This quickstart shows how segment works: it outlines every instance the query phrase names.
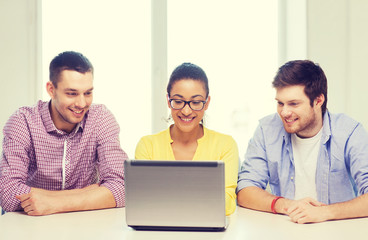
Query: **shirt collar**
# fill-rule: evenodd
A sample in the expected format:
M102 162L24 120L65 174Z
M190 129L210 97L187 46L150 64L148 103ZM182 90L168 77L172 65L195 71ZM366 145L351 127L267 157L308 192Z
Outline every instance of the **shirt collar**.
M51 117L50 111L49 108L51 103L51 99L50 101L44 103L40 110L42 120L46 130L49 133L54 132L62 134L64 133L65 135L65 132L58 129L56 127ZM83 119L76 127L71 133L73 135L79 131L81 131L82 132L86 123L86 120L88 116L89 111L88 111Z
M330 116L328 111L326 109L326 113L325 111L323 118L322 135L321 140L324 145L328 140L329 140L331 135L330 120ZM291 134L287 133L284 128L283 133L283 138L285 143L287 144L291 143ZM281 119L280 120L281 122Z
M323 125L322 136L321 140L324 145L330 138L331 136L330 115L327 109L323 117Z

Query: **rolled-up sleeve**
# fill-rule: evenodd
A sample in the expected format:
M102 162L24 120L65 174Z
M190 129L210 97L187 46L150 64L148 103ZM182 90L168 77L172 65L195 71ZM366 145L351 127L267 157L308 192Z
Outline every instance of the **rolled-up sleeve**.
M266 189L267 184L269 180L268 167L265 147L264 138L261 126L259 125L257 128L253 137L250 141L248 145L247 151L245 155L245 158L242 164L238 175L237 192L241 190L246 187L253 186L260 187L258 188Z
M97 148L98 156L98 165L100 181L101 186L103 186L110 190L114 197L116 203L116 207L121 207L125 206L125 200L124 171L124 161L128 159L127 155L122 149L120 145L119 136L120 128L113 115L107 110L106 111L103 117L100 118L98 135L98 144Z
M356 184L357 190L357 195L362 195L368 193L368 134L362 125L358 124L356 128L352 132L346 144L345 159L349 159L351 175L354 180Z
M3 209L8 212L21 210L20 201L16 197L16 196L29 193L31 188L26 185L29 163L29 158L28 154L30 142L31 142L25 122L20 115L14 114L9 119L4 128L3 150L0 161L0 204Z

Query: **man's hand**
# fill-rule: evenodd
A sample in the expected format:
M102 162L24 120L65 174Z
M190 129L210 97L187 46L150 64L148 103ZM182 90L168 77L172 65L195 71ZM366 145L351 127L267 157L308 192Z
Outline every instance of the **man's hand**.
M60 201L60 198L56 197L56 194L52 194L52 192L50 191L34 188L32 188L30 192L28 194L24 194L16 197L21 203L21 205L25 212L29 215L36 216L52 214L58 212L57 206Z
M302 224L303 223L314 223L321 222L325 221L329 219L328 214L327 208L326 208L322 206L327 206L326 205L311 198L305 198L300 200L292 201L291 203L285 210L287 215L290 217L293 222Z

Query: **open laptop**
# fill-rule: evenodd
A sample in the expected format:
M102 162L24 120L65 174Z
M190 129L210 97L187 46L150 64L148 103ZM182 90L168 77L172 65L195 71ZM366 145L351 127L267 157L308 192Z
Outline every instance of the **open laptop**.
M222 161L164 161L142 160L127 160L125 163L125 188L126 210L126 219L127 225L137 230L187 230L210 231L222 231L226 229L225 203L225 187L224 164Z

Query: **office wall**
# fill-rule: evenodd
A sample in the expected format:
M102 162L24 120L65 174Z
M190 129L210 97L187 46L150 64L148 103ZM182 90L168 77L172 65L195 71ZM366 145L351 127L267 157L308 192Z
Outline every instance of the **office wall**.
M368 93L367 95L368 83L367 71L368 63L368 30L367 26L368 18L368 1L362 0L307 0L307 57L319 63L324 70L327 76L329 85L328 102L328 108L334 112L344 112L362 123L368 129L368 109L365 107L368 102Z
M0 83L0 128L1 130L0 135L1 143L3 136L2 129L10 114L14 112L19 106L32 104L40 95L38 76L39 71L38 64L40 55L38 46L41 44L38 40L39 31L37 27L37 14L39 3L37 0L0 0ZM1 214L1 206L0 208L0 216Z
M40 71L40 49L38 21L37 13L39 8L37 0L0 0L0 32L1 36L0 41L0 107L1 111L0 118L1 140L3 135L2 132L3 127L9 116L20 106L34 104L39 97L41 92L39 75Z

